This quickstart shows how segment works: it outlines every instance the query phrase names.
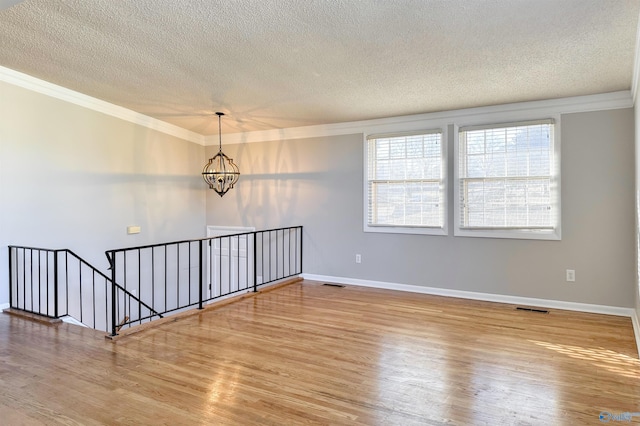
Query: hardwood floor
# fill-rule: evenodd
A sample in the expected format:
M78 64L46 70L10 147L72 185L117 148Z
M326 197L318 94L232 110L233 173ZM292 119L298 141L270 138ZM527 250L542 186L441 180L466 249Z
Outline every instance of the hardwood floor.
M629 318L552 310L549 314L520 311L509 305L355 287L335 288L306 280L113 341L105 339L102 333L67 324L51 326L8 315L0 315L0 424L92 425L99 424L291 425L295 424L430 425L600 424L599 413L640 412L640 363Z

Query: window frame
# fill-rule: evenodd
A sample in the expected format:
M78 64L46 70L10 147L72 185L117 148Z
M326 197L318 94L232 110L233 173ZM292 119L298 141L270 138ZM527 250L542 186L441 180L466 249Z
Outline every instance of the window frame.
M454 215L454 236L469 237L545 240L561 240L561 224L562 220L561 203L561 124L559 115L552 115L539 118L530 118L505 122L497 122L485 121L469 123L462 125L454 124L454 178L453 193ZM467 228L462 226L461 186L462 182L460 170L462 162L460 140L461 129L473 127L478 129L483 128L488 129L493 128L510 127L544 121L552 120L553 126L552 157L550 179L551 202L555 212L551 229L540 229L535 227L527 228L516 227L476 228Z
M448 200L449 195L448 174L448 131L447 126L441 126L437 125L426 129L420 129L413 131L392 131L380 133L363 134L364 169L363 190L363 231L373 233L384 233L407 234L448 236L448 221L449 217ZM369 190L369 140L374 139L398 137L416 135L431 134L438 133L441 135L440 147L441 157L441 171L440 186L439 190L441 202L442 216L442 226L403 225L369 224L369 199L370 195Z

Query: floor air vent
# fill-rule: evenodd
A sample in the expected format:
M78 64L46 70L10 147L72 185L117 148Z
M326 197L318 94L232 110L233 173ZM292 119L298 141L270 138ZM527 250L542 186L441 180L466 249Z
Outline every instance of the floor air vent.
M334 287L340 288L344 288L345 287L344 285L328 283L325 283L321 285L325 286Z
M549 312L549 311L544 309L540 309L521 307L517 307L516 310L523 311L533 312L540 313L548 314Z

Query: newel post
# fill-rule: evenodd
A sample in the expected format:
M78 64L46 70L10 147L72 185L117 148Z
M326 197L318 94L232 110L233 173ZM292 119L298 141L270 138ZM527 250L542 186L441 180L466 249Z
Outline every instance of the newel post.
M59 283L58 278L58 256L59 252L56 250L54 253L54 317L59 319L59 286L58 288ZM65 254L66 256L66 251Z
M110 265L111 273L111 290L111 309L112 325L111 336L117 336L117 328L116 305L116 288L115 284L116 280L116 271L115 252L111 251L108 257Z
M8 267L9 279L9 307L13 307L13 252L13 247L9 245L8 250L8 259L9 263ZM17 279L16 281L16 287L17 285Z

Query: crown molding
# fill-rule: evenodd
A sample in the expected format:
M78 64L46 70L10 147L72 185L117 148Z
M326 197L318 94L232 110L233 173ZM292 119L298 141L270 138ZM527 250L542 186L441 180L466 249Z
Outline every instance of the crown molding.
M1 81L58 99L99 112L160 132L201 145L205 144L205 137L199 134L116 105L45 81L5 67L0 66L0 81Z
M489 120L496 119L506 121L528 116L533 118L562 114L626 108L633 108L633 98L629 90L615 92L545 100L506 104L403 116L351 122L249 132L228 134L223 135L223 144L254 143L278 140L333 136L359 133L368 134L399 131L423 130L434 124L441 125L455 122L462 122L466 125L481 120ZM205 146L218 144L217 136L206 136L205 141Z
M631 88L631 92L634 105L635 105L637 98L638 86L640 75L640 16L639 18L639 22L636 34L636 40L634 54L634 59L632 77Z
M633 107L640 69L638 62L640 43L637 43L636 60L634 68L633 91L623 91L601 94L507 104L376 119L350 122L228 134L223 135L223 144L253 143L277 140L311 138L363 133L366 134L399 131L422 130L430 126L464 120L466 125L476 120L491 120L493 115L502 120L514 118L526 114L536 117L547 115L572 113ZM205 136L171 124L69 89L65 88L8 68L0 66L0 81L4 82L55 98L102 113L204 146L217 145L217 135Z

